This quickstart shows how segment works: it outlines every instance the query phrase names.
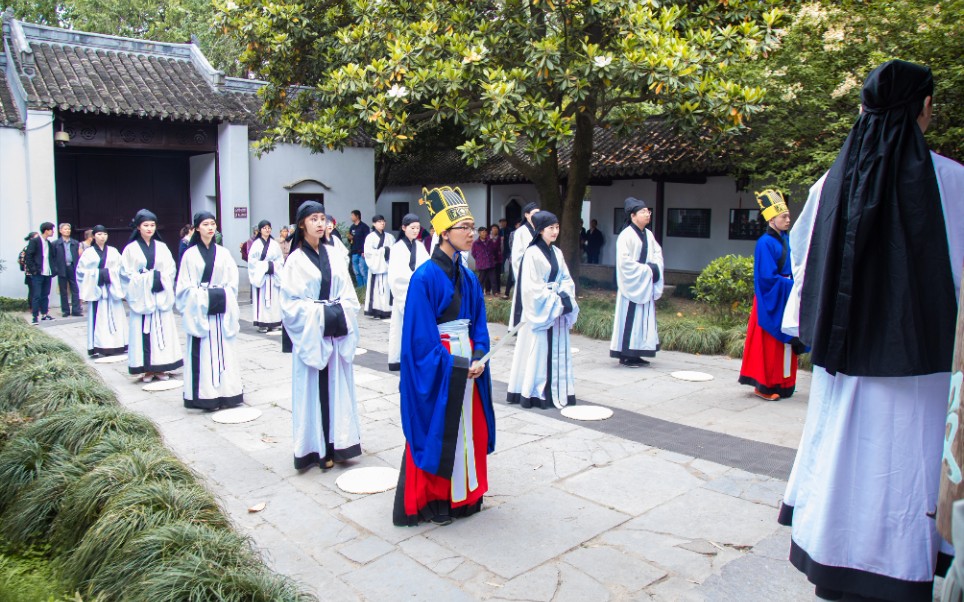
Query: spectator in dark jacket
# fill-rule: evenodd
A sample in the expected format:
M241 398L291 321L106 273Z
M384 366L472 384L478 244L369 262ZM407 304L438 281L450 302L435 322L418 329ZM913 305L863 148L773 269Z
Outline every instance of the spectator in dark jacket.
M598 222L595 218L590 220L590 228L586 236L585 248L587 255L587 263L592 264L598 264L601 250L605 242L605 237L598 228Z
M62 223L59 227L60 237L50 243L52 254L52 268L58 279L58 286L60 294L61 309L64 317L82 315L82 310L76 275L76 269L80 254L80 242L71 237L72 228L70 223Z
M485 293L488 294L498 287L495 281L495 265L498 255L498 250L495 245L496 243L488 238L488 230L485 226L478 228L478 238L472 245L471 250L479 280L483 287Z
M18 257L18 264L22 272L24 272L24 282L27 287L27 295L26 300L29 305L32 301L33 296L32 293L32 275L26 264L26 259L27 249L29 245L29 241L39 236L39 232L31 232L23 239L27 243L21 251Z
M492 291L493 295L500 295L501 281L504 263L503 246L504 245L501 228L497 225L493 225L489 227L489 239L496 253L494 270L495 274L494 287Z
M32 281L31 294L31 306L33 318L33 324L38 324L38 317L42 315L42 320L54 320L49 314L49 296L53 271L51 270L52 254L48 238L53 235L54 223L45 222L40 225L40 235L31 239L28 243L25 259L26 271L30 273Z

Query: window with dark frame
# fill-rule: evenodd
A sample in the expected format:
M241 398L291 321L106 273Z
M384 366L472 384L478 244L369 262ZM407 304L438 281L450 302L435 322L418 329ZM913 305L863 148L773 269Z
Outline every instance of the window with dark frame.
M675 237L698 238L710 238L711 209L667 209L666 236Z
M763 220L759 209L731 209L729 220L729 240L757 240L765 232L767 225Z
M391 231L398 231L401 227L402 221L405 215L409 213L409 208L410 206L408 202L392 202L392 212Z
M626 214L623 208L614 208L613 233L615 235L619 235L624 228L626 224Z

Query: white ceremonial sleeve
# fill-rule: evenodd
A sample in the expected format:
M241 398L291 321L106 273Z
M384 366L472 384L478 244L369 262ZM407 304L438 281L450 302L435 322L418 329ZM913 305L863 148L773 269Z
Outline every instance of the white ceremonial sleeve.
M523 257L532 240L532 237L527 227L523 225L514 231L510 254L513 277L518 279L520 266Z
M95 302L108 298L107 287L103 287L98 284L99 280L100 272L99 266L100 262L100 257L93 248L88 248L81 256L78 261L76 270L76 274L79 296L82 301L89 302Z
M177 272L177 267L171 254L166 244L159 242L155 242L155 271L161 272L161 282L164 289L160 292L156 293L156 301L158 309L164 311L168 311L174 308L175 300L175 280Z
M552 327L556 319L560 317L564 309L562 301L556 290L557 282L547 282L550 269L549 262L538 247L530 246L524 255L520 277L517 284L521 288L523 320L528 323L534 332L544 331Z
M790 256L793 284L784 311L781 326L781 331L788 336L799 337L799 321L801 296L813 227L816 217L823 185L827 176L826 172L810 189L808 198L803 209L790 230Z
M553 249L556 254L559 267L558 287L557 292L562 293L566 293L569 297L572 307L572 311L564 316L567 328L572 328L578 318L579 308L576 298L576 293L575 284L568 269L568 267L561 250L553 246Z
M260 258L264 246L262 238L258 237L251 246L248 253L247 269L249 282L252 287L260 288L264 286L265 281L270 262L268 257L262 262ZM269 246L269 255L270 253L270 244Z
M281 298L282 319L286 332L292 341L293 351L303 363L318 370L322 370L327 367L333 350L333 339L324 337L325 316L324 305L317 300L320 284L320 277L316 270L300 249L291 253L286 261L282 279Z
M222 321L223 334L229 338L235 337L240 330L240 311L238 303L239 270L231 254L223 247L219 247L219 260L223 256L223 287L226 293L226 309Z
M142 270L144 258L137 243L131 243L125 248L122 258L121 274L125 296L131 311L142 315L153 314L157 309L155 297L152 291L153 283L153 270Z
M964 166L957 162L932 152L931 154L937 177L942 203L952 271L956 290L959 296L962 264L964 262Z
M651 268L645 264L637 261L642 250L642 244L638 236L631 227L626 227L617 239L616 260L616 268L617 282L619 293L634 303L639 304L648 303L656 300L656 287L653 282L653 273ZM647 255L652 258L652 251ZM656 241L650 240L650 244Z
M378 236L375 232L371 232L365 240L364 251L365 256L364 258L369 268L370 272L377 274L386 273L388 268L387 262L385 258L385 249L389 248L389 244L391 236L386 233L385 238L385 245L381 248L375 249L379 241Z
M388 266L388 280L391 292L394 299L394 303L399 303L404 304L407 297L408 286L413 273L409 266L411 255L407 247L404 243L399 242L392 247L390 260Z
M178 274L176 304L178 311L182 314L184 330L189 335L198 338L207 338L210 329L208 316L209 298L207 287L201 287L200 277L204 269L204 263L196 247L191 247L182 255L181 268Z

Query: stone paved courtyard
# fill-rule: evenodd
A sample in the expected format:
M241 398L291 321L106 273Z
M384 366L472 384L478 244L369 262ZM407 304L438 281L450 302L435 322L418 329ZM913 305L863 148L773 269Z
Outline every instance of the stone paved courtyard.
M92 364L118 393L123 404L157 422L169 447L207 481L239 529L251 537L274 569L298 579L324 600L814 600L812 587L788 562L789 530L776 524L777 509L804 419L810 374L802 372L795 397L775 403L762 402L736 383L740 361L661 351L648 369L621 369L608 356L608 343L574 336L578 402L610 406L617 414L604 423L578 423L552 412L509 407L502 401L512 353L511 345L493 360L498 449L489 458L489 490L482 513L445 527L396 528L390 522L395 490L368 496L345 494L334 485L342 470L297 472L292 467L290 400L290 357L280 353L280 337L260 334L247 322L235 343L242 361L246 403L263 411L259 420L239 425L217 424L207 414L183 408L180 389L148 394L126 374L126 364ZM356 380L364 455L347 467L399 466L403 449L397 376L386 371L388 321L361 319L363 355L356 357ZM81 319L57 320L44 329L83 351L86 326ZM669 376L674 370L698 370L715 376L711 382L684 382ZM506 332L504 325L492 324L493 338ZM267 507L257 514L247 509L263 501Z

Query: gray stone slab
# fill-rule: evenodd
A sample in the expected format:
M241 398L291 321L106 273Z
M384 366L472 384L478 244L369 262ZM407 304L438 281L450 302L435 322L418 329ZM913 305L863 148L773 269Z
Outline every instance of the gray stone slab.
M626 521L626 515L604 508L592 502L555 489L544 488L511 500L497 507L464 520L458 520L450 526L434 530L426 535L430 539L448 548L461 550L466 557L506 579L515 577L591 539L600 533ZM507 554L506 550L519 550L520 554Z
M517 577L505 583L497 593L498 599L548 602L553 599L559 587L560 571L555 563L541 566Z
M341 515L353 523L388 542L394 544L434 529L434 525L424 523L414 527L395 527L392 522L392 512L394 504L395 489L381 493L362 497L353 501L343 504L339 509Z
M711 576L693 592L708 602L729 602L735 600L815 600L813 585L809 583L805 576L785 560L781 561L753 554L748 554L724 566L720 575Z
M635 528L693 539L704 538L722 545L753 546L777 530L776 513L771 508L698 487L689 491L627 523L627 528Z
M469 601L474 599L460 590L457 584L435 574L400 552L395 552L384 556L344 577L346 582L355 588L368 600L423 600L437 602L441 600L450 601Z
M599 582L578 569L566 563L559 563L560 578L559 587L553 602L584 602L588 601L602 602L609 601L612 597L605 586Z
M680 576L695 582L702 582L714 571L713 561L720 549L707 544L709 548L705 554L685 548L689 540L646 531L621 527L602 534L597 541L618 547L627 554L636 556L672 575Z
M618 597L623 597L635 593L662 578L667 574L665 570L653 566L635 557L626 555L622 551L612 547L598 544L588 544L571 551L562 557L563 560L607 586L611 593Z
M355 540L341 546L338 550L340 554L353 561L360 564L365 564L385 554L395 551L396 547L374 536L369 536Z
M398 547L407 555L439 575L448 575L465 561L461 553L451 550L427 538L423 535L419 535L398 543Z
M701 485L703 481L695 477L683 466L646 454L642 454L620 460L607 466L584 472L563 481L560 486L570 492L632 516L637 516L677 496Z

